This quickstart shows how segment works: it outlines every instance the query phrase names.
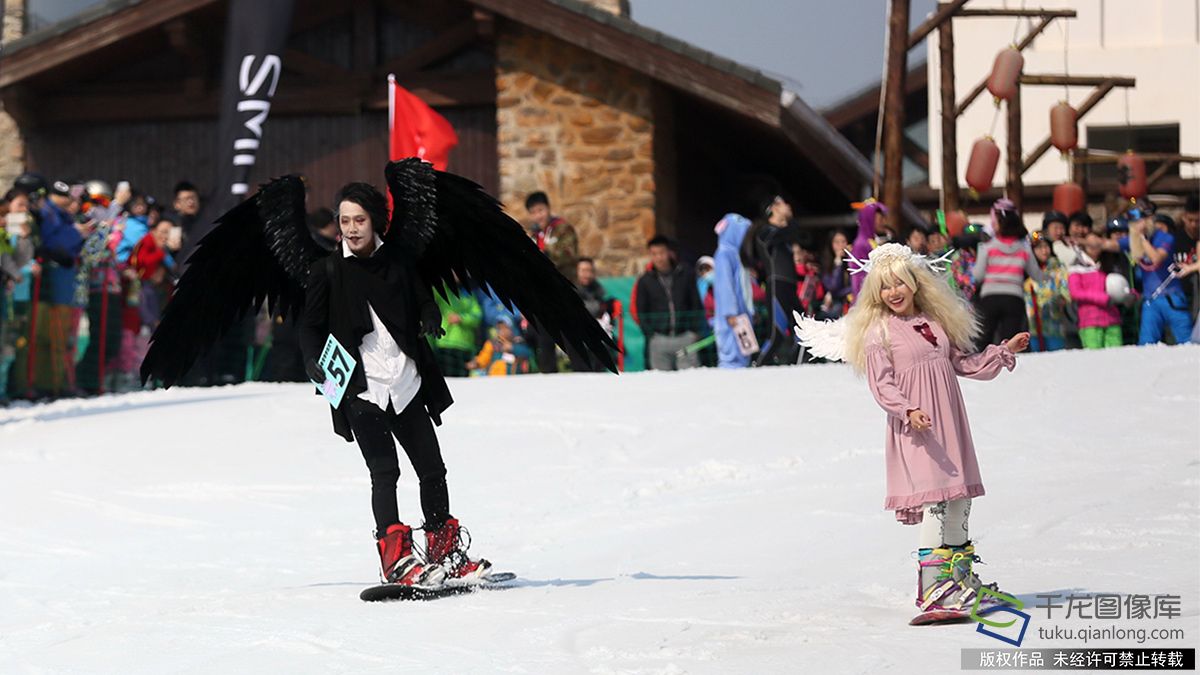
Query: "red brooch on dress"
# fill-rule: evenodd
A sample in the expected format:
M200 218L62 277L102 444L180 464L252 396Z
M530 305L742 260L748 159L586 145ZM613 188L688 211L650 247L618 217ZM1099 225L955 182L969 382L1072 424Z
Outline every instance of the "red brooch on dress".
M914 330L933 346L937 348L938 344L937 339L928 323L924 322L913 326Z

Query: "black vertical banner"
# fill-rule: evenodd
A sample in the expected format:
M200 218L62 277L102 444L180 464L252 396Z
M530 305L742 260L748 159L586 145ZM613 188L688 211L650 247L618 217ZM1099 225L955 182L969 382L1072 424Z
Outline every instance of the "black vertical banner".
M229 0L226 31L217 145L218 164L216 181L186 246L190 250L212 226L212 222L251 192L250 177L264 138L264 131L270 112L272 98L276 93L282 71L282 58L292 21L293 0Z

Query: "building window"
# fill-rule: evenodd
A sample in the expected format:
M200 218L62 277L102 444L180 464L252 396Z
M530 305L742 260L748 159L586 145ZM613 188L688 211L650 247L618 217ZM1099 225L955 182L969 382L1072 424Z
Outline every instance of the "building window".
M1087 145L1089 150L1103 150L1121 152L1132 150L1141 153L1153 153L1176 154L1180 153L1180 124L1164 124L1162 125L1120 126L1087 126ZM1116 182L1117 176L1115 163L1088 163L1087 173L1089 182ZM1160 161L1146 161L1147 175L1151 174L1163 163ZM1179 176L1178 163L1175 163L1163 176Z
M25 21L24 30L25 34L30 34L41 30L47 27L75 16L92 7L104 4L104 0L25 0Z

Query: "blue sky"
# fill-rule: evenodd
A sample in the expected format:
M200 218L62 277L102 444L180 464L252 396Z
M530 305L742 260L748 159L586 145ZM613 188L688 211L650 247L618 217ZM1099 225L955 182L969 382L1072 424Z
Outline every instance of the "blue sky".
M821 109L879 81L882 72L884 38L888 0L630 0L633 20L778 78L811 105ZM911 0L910 25L917 25L936 8L936 0ZM910 64L926 60L924 42L909 54Z

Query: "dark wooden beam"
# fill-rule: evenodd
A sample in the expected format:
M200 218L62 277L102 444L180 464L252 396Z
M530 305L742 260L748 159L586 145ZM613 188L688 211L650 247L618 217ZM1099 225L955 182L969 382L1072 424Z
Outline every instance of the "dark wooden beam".
M939 35L940 97L941 109L940 113L941 129L942 157L941 179L942 187L942 209L948 213L959 209L959 184L957 174L957 117L955 113L955 90L954 45L952 21L947 20L938 26Z
M1105 150L1081 148L1076 150L1076 163L1093 164L1114 163L1126 153L1122 152ZM1158 161L1175 161L1185 163L1195 163L1200 162L1200 156L1185 155L1174 153L1147 153L1139 152L1138 155L1147 162Z
M1111 81L1105 83L1093 92L1077 109L1077 120L1082 118L1086 114L1116 86ZM1051 140L1048 135L1023 161L1023 172L1028 170L1051 146Z
M834 126L844 131L847 126L878 114L880 97L880 84L864 90L854 97L843 102L835 107L824 110L822 115ZM911 96L928 86L928 67L923 63L915 67L910 68L905 78L905 96Z
M1157 169L1147 177L1147 189L1153 187L1156 182L1164 177L1169 170L1180 162L1178 159L1163 161Z
M923 40L933 30L949 22L951 18L968 0L953 0L952 2L939 4L937 11L916 28L908 37L908 48L911 49Z
M1088 190L1088 185L1086 163L1077 160L1087 155L1087 148L1076 148L1070 153L1069 158L1071 166L1071 173L1072 181L1081 186L1086 194Z
M0 61L0 89L4 88L73 60L85 58L94 51L150 30L171 20L215 3L220 0L157 0L153 2L140 2L93 21L75 27L62 34L27 47L8 52Z
M320 27L328 29L330 23L341 18L353 10L353 5L348 2L331 2L327 0L311 0L297 6L293 13L292 34L302 33L312 29Z
M363 78L362 76L340 66L312 56L296 49L285 49L282 59L283 68L305 76L318 81L339 82L351 79Z
M1020 84L1025 85L1083 86L1102 86L1110 83L1115 87L1136 87L1136 78L1112 76L1073 76L1049 74L1021 74L1020 79Z
M387 61L376 69L376 74L380 76L392 73L400 75L421 70L437 63L451 56L472 44L479 38L477 22L472 18L453 25L411 50Z
M187 64L188 74L183 82L185 96L192 98L202 95L208 86L209 52L203 45L203 37L195 24L186 17L180 17L165 23L162 27L170 47L182 57Z
M1185 195L1196 191L1196 179L1173 176L1163 176L1155 186L1155 194ZM940 191L926 185L914 185L905 189L906 197L919 209L936 209L940 196ZM1028 207L1043 206L1049 207L1052 202L1053 190L1057 184L1024 185L1024 198ZM1089 203L1099 203L1110 193L1117 193L1117 185L1115 180L1083 185ZM1003 188L995 187L979 195L979 200L974 200L970 206L964 205L965 209L972 213L985 214L992 203L1004 195Z
M1060 18L1075 18L1077 14L1075 10L1016 9L962 9L955 13L955 17L1006 17L1029 18L1045 18L1049 19Z
M905 123L904 94L904 81L907 70L907 43L910 8L910 0L891 0L890 5L885 73L883 112L883 171L882 200L888 208L893 227L897 232L904 231L903 204L903 143Z
M476 24L476 32L479 37L490 40L494 37L495 31L495 15L491 12L477 8L472 9L472 17Z
M370 0L353 0L353 47L352 60L355 70L359 72L368 72L376 66L378 57L378 28L375 4Z
M1040 35L1049 25L1053 21L1054 17L1044 17L1016 46L1017 51L1022 51L1030 45L1038 35ZM972 104L979 95L985 90L988 76L986 76L973 88L959 105L955 109L955 117L961 116L967 107Z
M819 124L821 115L796 98L786 105L787 111L781 118L781 130L794 147L811 157L828 157L849 156L850 162L829 161L820 167L827 178L849 202L861 198L863 186L871 184L873 169L867 158L857 151L844 136L831 126Z
M1007 100L1007 142L1006 163L1007 167L1006 190L1006 195L1013 203L1019 213L1023 208L1023 197L1021 127L1021 88L1017 87L1012 97Z
M42 99L30 113L31 118L50 126L54 125L99 122L139 122L143 121L215 118L219 107L220 93L213 88L194 98L184 98L181 86L176 85L142 90L137 94L138 106L129 106L129 95L123 91L72 92ZM300 87L281 87L271 101L271 115L358 114L365 110L387 110L386 87L365 88L358 78L339 83L323 83ZM448 107L493 105L495 98L495 78L491 70L457 74L417 74L401 83L431 106ZM6 110L10 97L17 101L18 87L3 91Z
M665 46L604 23L552 2L531 2L527 0L470 0L471 4L567 42L668 85L749 117L777 129L780 124L780 92L778 86L767 82L755 82L749 75L744 76L711 66Z
M929 155L927 151L919 146L910 138L907 135L903 137L903 148L904 156L915 163L927 172L929 171Z

